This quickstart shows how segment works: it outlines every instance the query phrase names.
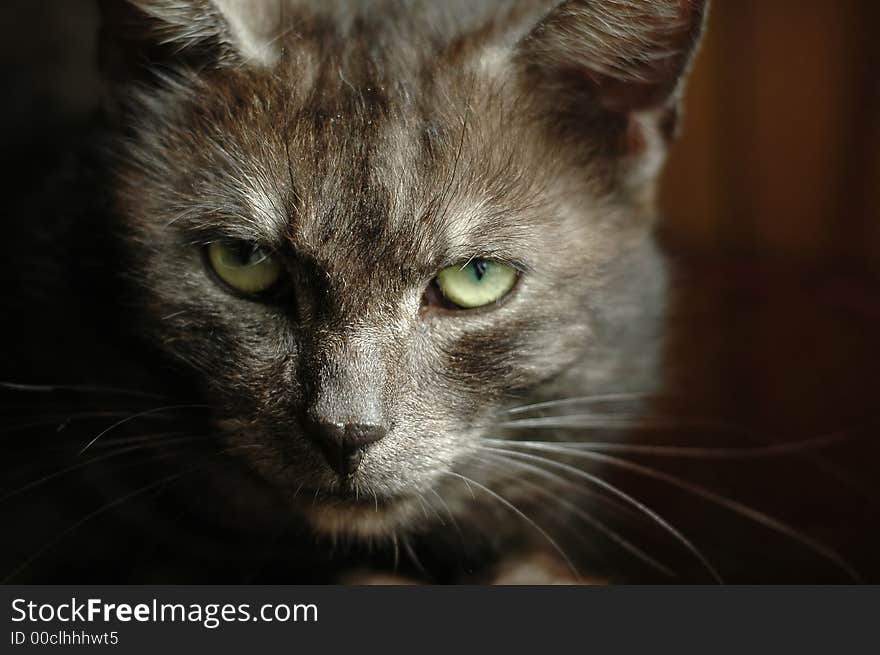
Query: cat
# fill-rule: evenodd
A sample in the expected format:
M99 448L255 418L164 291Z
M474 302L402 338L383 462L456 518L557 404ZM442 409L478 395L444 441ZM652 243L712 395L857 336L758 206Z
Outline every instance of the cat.
M438 2L263 0L109 0L104 3L99 57L106 88L100 116L69 172L26 206L33 217L7 240L15 294L5 300L7 343L36 344L11 353L3 378L10 411L37 398L42 426L27 427L27 444L54 453L83 483L59 504L54 469L47 463L31 519L19 514L21 542L3 546L8 581L339 581L364 571L430 582L605 580L621 576L611 555L595 553L602 538L651 569L653 561L593 516L596 504L650 517L650 510L586 471L574 449L553 450L552 442L583 441L583 417L604 403L627 402L637 414L640 396L658 387L667 282L664 261L654 239L656 181L676 129L684 83L707 13L703 0L609 0ZM10 473L10 490L29 486L33 470ZM70 527L50 528L46 515ZM517 561L535 574L516 574Z

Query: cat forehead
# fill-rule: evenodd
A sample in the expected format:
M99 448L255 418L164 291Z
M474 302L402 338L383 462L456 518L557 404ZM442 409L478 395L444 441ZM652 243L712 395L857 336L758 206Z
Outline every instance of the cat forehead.
M247 181L243 188L247 219L230 217L230 227L239 235L280 248L290 248L317 263L327 272L366 266L377 270L383 268L431 271L435 267L478 256L523 261L535 246L534 238L539 228L534 215L521 213L512 206L501 206L479 193L448 194L439 186L419 195L377 180L359 180L354 164L351 171L340 170L337 174L313 179L318 188L297 192L297 201L292 209L266 185Z
M500 138L495 132L503 127L508 135L512 125L501 116L486 116L498 107L481 107L473 94L457 103L447 92L445 109L425 109L403 100L381 98L382 90L349 88L329 102L323 97L293 98L278 94L278 89L263 89L263 97L253 96L260 109L235 113L220 109L218 123L207 128L224 136L205 140L201 146L216 152L203 155L204 161L225 161L228 165L209 173L218 198L233 192L238 211L226 213L223 228L232 235L281 247L287 243L321 260L328 253L388 250L413 262L431 262L458 254L468 258L481 249L525 247L535 219L535 205L540 195L541 175L527 170L536 162L517 140Z

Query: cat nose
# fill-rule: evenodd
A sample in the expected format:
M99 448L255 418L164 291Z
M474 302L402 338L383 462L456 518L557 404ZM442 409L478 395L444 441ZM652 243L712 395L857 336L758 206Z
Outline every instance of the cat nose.
M370 445L379 441L386 435L386 429L379 425L347 423L337 423L325 421L309 421L308 431L310 436L324 456L327 462L335 472L342 476L352 475L360 465L364 453Z

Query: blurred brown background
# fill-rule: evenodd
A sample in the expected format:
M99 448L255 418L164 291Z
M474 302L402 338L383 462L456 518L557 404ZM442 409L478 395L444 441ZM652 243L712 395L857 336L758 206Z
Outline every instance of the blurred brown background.
M682 136L673 151L662 192L667 230L677 242L699 249L757 253L837 269L880 272L880 47L877 40L880 5L876 0L715 0L711 8L707 35L689 83Z
M792 443L820 435L839 435L844 441L833 447L761 464L753 462L663 462L665 468L789 522L794 528L833 547L869 581L880 581L880 440L877 391L880 386L880 149L880 3L876 0L713 0L705 41L689 82L680 140L674 145L661 192L666 240L685 255L671 309L666 364L670 389L682 391L682 415L706 415L753 427L762 441ZM739 581L827 581L828 561L798 562L806 549L771 545L770 536L683 498L631 481L632 487L670 516L683 517L686 528L721 557L731 556L730 569L742 565ZM718 433L700 437L713 444L724 438Z

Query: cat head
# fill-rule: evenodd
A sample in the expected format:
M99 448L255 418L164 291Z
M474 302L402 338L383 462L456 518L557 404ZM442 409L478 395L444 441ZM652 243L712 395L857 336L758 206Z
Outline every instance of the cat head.
M385 534L417 521L419 495L444 485L469 493L452 474L478 458L482 437L499 435L498 418L510 405L551 396L563 389L585 393L619 382L651 357L640 349L662 277L646 238L654 217L653 189L676 118L681 85L704 19L700 0L523 2L375 3L221 0L106 2L102 62L110 88L107 107L114 134L114 221L126 238L132 294L142 300L138 326L162 350L196 371L214 410L216 435L323 530Z

